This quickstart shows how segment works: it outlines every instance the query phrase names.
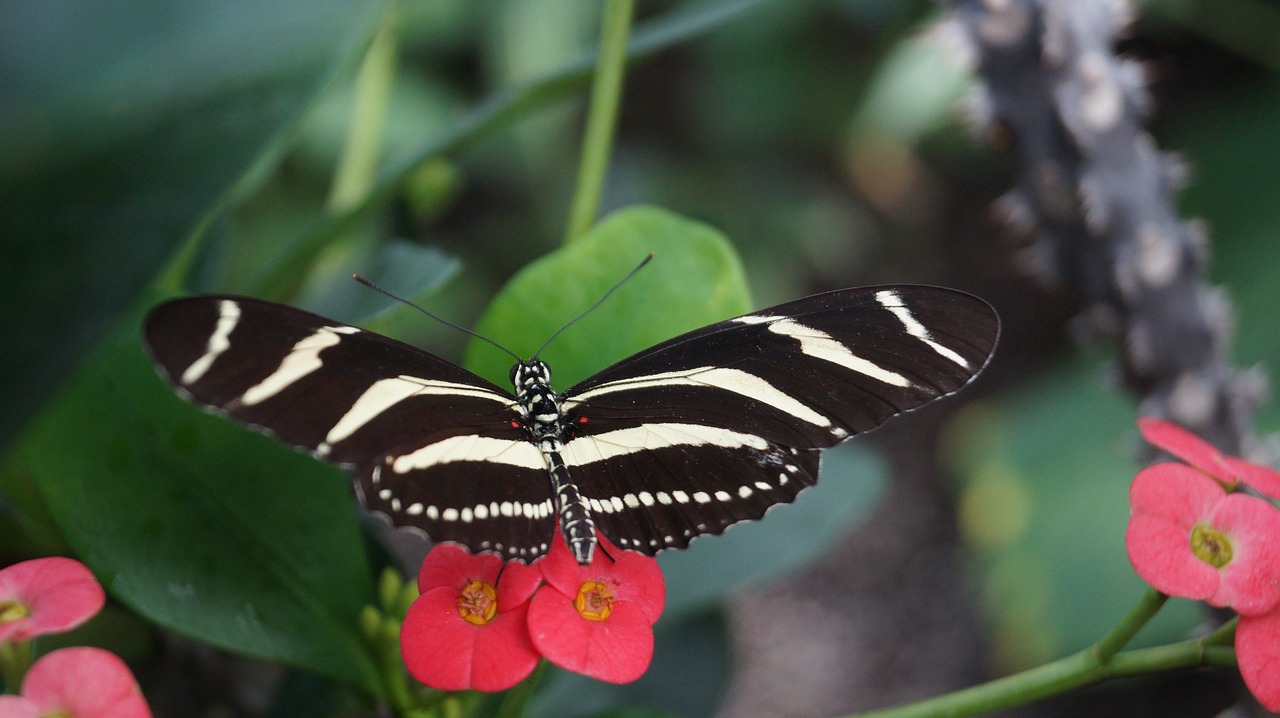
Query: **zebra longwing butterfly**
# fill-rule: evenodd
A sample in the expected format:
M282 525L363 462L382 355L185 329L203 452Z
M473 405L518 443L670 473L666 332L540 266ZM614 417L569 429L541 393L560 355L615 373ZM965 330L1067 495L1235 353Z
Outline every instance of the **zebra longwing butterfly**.
M527 563L545 554L558 525L580 563L590 562L598 529L618 546L651 555L762 515L773 505L790 502L817 479L820 449L835 445L892 417L959 390L983 369L1000 333L998 318L989 304L966 293L937 287L900 285L849 289L815 295L691 331L621 361L559 394L550 388L550 369L539 358L518 362L511 370L513 394L441 358L389 338L283 305L237 296L193 296L158 305L145 319L144 338L161 373L187 398L355 472L355 492L365 505L400 526L415 527L436 541L451 541Z

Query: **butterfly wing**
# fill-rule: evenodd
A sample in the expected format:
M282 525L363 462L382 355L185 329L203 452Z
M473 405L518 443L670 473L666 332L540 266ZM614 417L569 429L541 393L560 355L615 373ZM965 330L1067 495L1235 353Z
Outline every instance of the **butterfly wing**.
M387 515L397 525L416 527L438 541L455 540L476 551L544 544L553 531L554 519L549 510L550 486L542 456L511 423L521 415L511 394L448 361L386 337L279 304L235 296L197 296L170 301L153 309L144 323L144 338L161 373L188 399L338 465L355 468L356 493L370 509Z
M622 547L653 553L664 548L683 547L696 535L721 533L728 525L762 516L771 506L792 501L798 492L816 481L819 449L830 447L900 414L957 391L982 371L1000 334L998 318L988 304L965 293L936 287L894 286L851 289L816 295L712 325L680 336L619 362L565 392L563 405L572 433L564 455L603 532Z

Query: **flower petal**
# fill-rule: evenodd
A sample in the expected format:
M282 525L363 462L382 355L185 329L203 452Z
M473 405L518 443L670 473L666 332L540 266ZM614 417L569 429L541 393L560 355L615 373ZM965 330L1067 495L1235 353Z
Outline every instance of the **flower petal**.
M1257 615L1269 612L1280 604L1280 512L1268 502L1248 495L1235 493L1226 497L1213 513L1212 526L1231 538L1234 553L1231 560L1220 572L1220 584L1217 592L1207 600L1212 605L1234 608L1241 615Z
M551 586L541 588L529 603L529 628L534 646L551 662L565 669L610 683L626 683L636 680L647 670L653 656L653 633L649 617L638 606L625 602L616 602L607 620L587 620L578 613L571 600Z
M1217 482L1189 466L1170 462L1147 467L1136 476L1130 489L1131 517L1126 532L1126 550L1136 572L1148 583L1158 590L1169 595L1199 600L1207 599L1217 591L1220 578L1218 569L1199 559L1191 549L1191 531L1199 523L1208 523L1213 512L1226 497L1226 493Z
M1227 477L1219 473L1224 454L1215 447L1188 430L1169 421L1152 418L1141 418L1136 421L1140 431L1149 443L1216 477L1226 479Z
M442 587L461 588L474 580L478 580L493 584L502 566L502 559L494 554L473 554L461 545L450 543L441 543L432 547L423 563L418 576L419 593L424 594L435 588Z
M1227 494L1220 484L1197 470L1183 464L1168 462L1147 467L1137 474L1131 486L1129 498L1132 513L1165 517L1177 521L1188 528L1194 526L1198 520L1206 519Z
M36 636L68 631L85 622L101 609L105 601L105 593L88 568L78 561L62 557L49 557L20 562L0 570L0 600L15 601L28 607L29 615L24 618L0 624L0 641L21 641Z
M598 533L601 550L597 550L590 566L579 565L561 536L556 538L547 555L539 565L547 582L566 597L574 598L582 584L588 581L596 581L608 586L617 601L631 603L649 618L650 625L657 621L665 605L665 581L656 560L637 552L619 549Z
M1220 578L1218 570L1195 556L1190 547L1189 531L1179 524L1164 518L1136 514L1131 517L1126 533L1125 543L1130 562L1141 578L1157 590L1168 595L1204 601L1218 590Z
M1229 474L1262 494L1272 498L1280 498L1280 471L1236 457L1226 457L1224 461L1225 469Z
M1241 616L1236 630L1235 645L1240 672L1249 690L1269 711L1280 711L1280 613L1271 613L1259 616Z
M38 705L24 697L13 695L0 695L0 718L41 718L43 713Z
M441 690L462 690L501 691L513 686L531 673L539 658L529 638L527 627L528 601L509 609L500 608L493 620L486 624L477 626L462 620L457 608L458 591L449 587L437 587L422 594L411 606L404 620L400 638L403 658L411 674L422 683Z
M500 610L506 610L528 601L542 581L542 572L536 565L532 566L513 561L505 563L497 554L473 554L463 547L452 543L441 543L432 548L424 562L418 577L419 592L423 594L437 587L449 587L458 590L477 579L494 586L497 591Z
M1261 493L1273 498L1280 498L1280 471L1233 456L1227 455L1189 431L1168 421L1149 418L1138 419L1139 429L1148 442L1230 485L1243 482Z
M40 707L46 714L61 710L76 718L150 718L151 712L130 670L120 658L106 650L90 647L74 647L53 651L36 661L23 680L22 695Z

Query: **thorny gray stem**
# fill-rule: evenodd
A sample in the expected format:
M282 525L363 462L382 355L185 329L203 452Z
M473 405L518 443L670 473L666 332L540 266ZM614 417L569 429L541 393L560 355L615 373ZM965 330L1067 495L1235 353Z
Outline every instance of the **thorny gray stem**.
M1070 293L1084 308L1083 325L1118 344L1121 377L1126 388L1139 397L1141 414L1166 418L1188 427L1228 453L1253 449L1252 417L1267 388L1261 370L1237 371L1226 360L1233 317L1226 295L1203 281L1209 246L1201 225L1178 218L1174 194L1183 177L1179 160L1159 150L1141 124L1150 104L1138 64L1117 58L1111 45L1130 19L1127 5L1109 0L963 0L947 3L954 10L946 27L981 76L982 87L973 104L975 119L989 137L1006 138L1020 160L1016 185L997 205L1005 220L1028 241L1022 253L1032 273Z

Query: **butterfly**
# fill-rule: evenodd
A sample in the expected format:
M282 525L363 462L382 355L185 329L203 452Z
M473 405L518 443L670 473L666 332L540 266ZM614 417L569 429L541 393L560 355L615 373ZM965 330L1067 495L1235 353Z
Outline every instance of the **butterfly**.
M820 452L900 414L960 390L986 366L997 342L1000 320L987 302L960 291L928 286L892 285L825 292L713 324L642 350L560 393L552 388L550 367L536 356L511 367L511 392L432 354L384 336L280 304L239 296L192 296L155 306L144 322L144 340L160 372L185 398L354 472L355 492L366 508L431 537L528 563L544 555L558 529L581 564L591 562L599 530L617 546L650 555L761 516L773 505L790 502L818 478Z

